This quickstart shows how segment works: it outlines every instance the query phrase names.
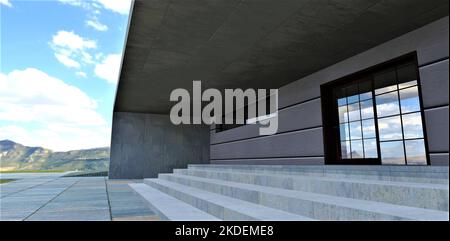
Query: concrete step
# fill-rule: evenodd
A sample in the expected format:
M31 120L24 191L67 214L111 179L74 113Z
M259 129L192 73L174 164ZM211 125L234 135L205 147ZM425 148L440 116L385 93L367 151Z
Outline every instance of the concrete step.
M242 172L249 173L261 173L289 175L318 176L341 178L347 178L392 181L401 182L428 183L449 184L449 171L448 167L434 166L346 166L340 165L336 166L328 165L221 165L217 164L207 165L198 165L188 165L188 169L218 171Z
M142 183L131 183L130 187L148 201L152 209L158 214L160 218L164 220L185 221L215 221L219 220L219 219L188 204L170 196L147 185Z
M230 197L242 200L267 207L277 209L320 220L449 220L449 212L396 205L386 203L354 199L314 193L298 191L227 181L175 174L160 174L159 179L145 180L144 182L150 185L158 184L162 181L168 188L162 189L171 195L178 195L177 192L188 193L183 200L189 200L190 203L199 204L197 191L201 191L205 199L209 198L210 193L215 193L216 200L211 200L213 203L221 200L225 197ZM178 189L176 193L170 190L175 184ZM249 207L244 207L245 211Z
M312 220L311 218L286 212L276 209L259 205L242 200L222 195L196 188L160 179L145 179L144 183L169 195L189 204L218 218L224 220Z
M448 184L421 183L382 181L377 180L346 178L335 178L320 176L294 175L290 175L255 173L250 173L234 171L227 171L196 169L175 169L173 173L184 175L228 181L280 188L291 190L295 190L318 193L350 198L390 203L399 205L415 207L445 211L449 211L449 188Z

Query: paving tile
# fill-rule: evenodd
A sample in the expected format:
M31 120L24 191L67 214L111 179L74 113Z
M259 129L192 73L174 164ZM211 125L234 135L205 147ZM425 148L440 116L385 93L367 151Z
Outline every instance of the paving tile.
M22 220L28 217L27 220L110 220L112 215L114 220L157 220L158 218L151 209L147 206L146 202L129 187L127 183L132 183L137 182L128 180L112 181L108 180L103 177L72 177L68 178L55 175L48 176L47 174L29 176L1 186L0 193L0 207L1 213L0 220Z

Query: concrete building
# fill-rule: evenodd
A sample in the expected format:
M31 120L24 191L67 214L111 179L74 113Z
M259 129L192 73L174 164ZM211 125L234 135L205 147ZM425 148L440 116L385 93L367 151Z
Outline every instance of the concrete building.
M114 110L111 150L110 178L155 178L160 173L168 173L191 164L187 170L177 170L171 175L163 175L134 187L167 219L179 219L153 199L162 195L168 202L196 213L191 219L327 219L448 219L449 109L449 24L447 0L382 1L378 0L348 1L249 0L181 1L154 0L134 2ZM279 121L278 134L260 137L257 125L173 125L169 119L169 111L174 103L169 101L170 92L177 88L192 89L192 80L202 80L202 88L279 89L278 115ZM369 192L359 197L357 186ZM351 198L352 207L346 206L346 199ZM337 205L335 213L329 210L332 204ZM229 206L246 207L240 211ZM316 211L319 204L325 211ZM192 205L180 204L180 199Z

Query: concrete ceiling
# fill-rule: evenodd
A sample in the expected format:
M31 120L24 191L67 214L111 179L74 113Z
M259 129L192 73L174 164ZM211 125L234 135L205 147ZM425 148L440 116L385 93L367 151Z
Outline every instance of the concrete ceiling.
M170 91L177 88L192 89L192 80L202 80L202 88L277 88L363 51L448 15L448 0L297 0L137 0L134 6L115 105L115 111L159 113L168 113L173 103L169 102Z

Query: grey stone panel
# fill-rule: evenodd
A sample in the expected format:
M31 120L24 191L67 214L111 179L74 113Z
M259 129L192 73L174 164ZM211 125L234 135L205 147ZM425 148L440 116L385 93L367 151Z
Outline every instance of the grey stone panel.
M430 159L431 165L436 166L449 166L449 153L443 153L433 154L434 153L430 154Z
M278 133L317 127L322 125L321 106L320 98L280 110L278 113ZM216 133L212 132L211 135L211 144L221 143L226 142L243 139L251 138L259 136L259 129L261 125L257 124L251 124L221 132Z
M423 103L425 108L432 107L447 105L449 104L449 59L429 65L420 68L420 74L422 94Z
M448 106L426 110L425 113L426 124L428 140L429 150L430 153L434 153L449 152L449 107Z
M322 132L322 128L314 128L316 129L311 129L269 136L260 137L253 139L215 145L211 145L211 160L222 159L258 158L295 157L300 157L323 156Z
M173 125L167 115L126 113L120 112L115 112L112 131L111 154L111 159L109 177L113 179L135 179L147 177L156 177L157 173L167 172L171 172L173 168L185 167L187 164L196 163L209 163L209 127L202 125Z
M252 165L324 165L324 157L305 157L303 158L277 158L255 159L251 159L223 160L211 160L211 164L229 164Z

